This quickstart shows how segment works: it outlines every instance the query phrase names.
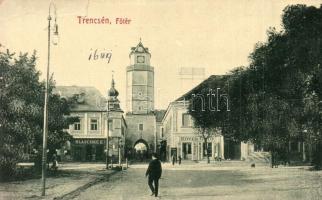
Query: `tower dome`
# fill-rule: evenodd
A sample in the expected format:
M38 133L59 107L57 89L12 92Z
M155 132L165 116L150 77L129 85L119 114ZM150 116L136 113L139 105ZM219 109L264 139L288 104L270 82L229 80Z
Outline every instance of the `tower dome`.
M112 77L112 82L111 87L108 91L108 96L111 97L118 98L116 97L120 94L119 93L115 88L115 82L113 76Z

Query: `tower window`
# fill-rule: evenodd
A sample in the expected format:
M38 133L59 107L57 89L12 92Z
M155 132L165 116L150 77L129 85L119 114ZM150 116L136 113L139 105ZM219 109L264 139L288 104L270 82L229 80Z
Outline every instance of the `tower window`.
M143 131L143 124L139 124L139 128L138 126L139 130L139 131Z
M90 122L90 130L98 130L98 120L96 119L91 119Z

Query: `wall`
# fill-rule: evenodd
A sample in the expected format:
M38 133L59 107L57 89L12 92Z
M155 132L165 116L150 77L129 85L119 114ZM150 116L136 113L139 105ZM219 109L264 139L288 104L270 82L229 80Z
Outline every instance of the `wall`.
M154 115L139 115L127 114L125 118L126 118L127 127L128 127L127 131L127 135L126 139L132 141L133 144L142 137L148 144L154 146L155 141L156 127L156 119ZM139 124L143 124L143 131L139 131Z

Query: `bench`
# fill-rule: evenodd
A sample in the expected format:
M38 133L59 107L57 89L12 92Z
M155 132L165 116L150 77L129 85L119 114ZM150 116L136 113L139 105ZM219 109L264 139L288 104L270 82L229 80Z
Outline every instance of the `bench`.
M26 162L22 163L18 163L16 164L17 170L20 175L24 175L25 170L29 170L33 169L33 168L35 164L30 162Z

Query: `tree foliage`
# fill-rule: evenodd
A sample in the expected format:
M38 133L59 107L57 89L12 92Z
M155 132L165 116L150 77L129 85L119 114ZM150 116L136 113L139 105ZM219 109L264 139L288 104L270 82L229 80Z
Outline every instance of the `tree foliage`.
M5 52L0 52L0 98L1 102L0 107L0 130L1 134L0 141L0 177L4 178L13 175L16 163L25 159L25 153L30 153L32 148L40 153L42 145L43 113L45 83L39 81L40 72L36 70L36 55L34 52L30 57L27 53L16 56L8 50ZM71 102L62 99L57 95L52 92L54 85L53 81L50 82L49 105L49 122L48 147L53 153L53 150L60 147L66 140L71 139L70 135L63 130L73 121L73 118L65 117L69 114Z
M210 118L215 120L209 122L204 120L209 116L216 115L211 111L200 112L194 115L196 126L200 126L200 122L205 123L207 127L219 126L222 130L223 135L229 135L241 141L251 141L255 143L265 145L269 150L273 151L279 148L286 150L288 143L293 139L307 142L314 145L317 151L321 148L322 137L321 131L322 73L321 63L322 59L322 48L321 44L322 34L322 8L317 8L312 6L308 7L304 5L292 5L286 7L283 12L282 19L282 30L278 31L274 28L270 28L267 32L268 38L266 42L256 44L254 50L249 57L250 62L249 66L236 68L229 73L226 81L229 82L229 96L231 111L223 118Z
M219 134L221 129L225 127L227 123L224 119L227 119L227 109L229 109L227 102L227 96L221 91L225 91L227 78L226 76L215 76L209 81L203 83L200 87L200 89L196 89L188 98L191 100L189 104L189 113L193 118L195 130L196 134L203 139L205 146L204 150L206 154L208 163L210 162L208 146L208 140ZM218 94L218 99L216 98Z

